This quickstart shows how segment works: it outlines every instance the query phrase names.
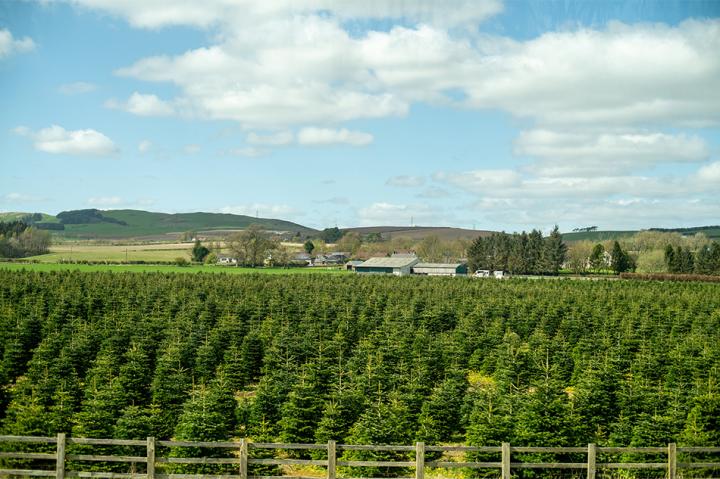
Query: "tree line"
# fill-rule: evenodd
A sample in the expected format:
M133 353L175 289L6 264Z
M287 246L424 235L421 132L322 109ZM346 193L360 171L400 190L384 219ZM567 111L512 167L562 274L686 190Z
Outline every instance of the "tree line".
M720 243L716 242L709 244L703 245L698 251L694 252L687 248L680 246L672 247L672 245L667 245L665 249L664 256L666 266L669 273L699 274L708 275L720 275Z
M503 270L515 274L558 274L566 258L567 247L563 241L558 227L556 226L546 238L539 230L533 230L529 233L494 233L486 237L479 237L468 247L468 266L471 271L482 269L487 270Z
M19 258L48 253L50 244L50 234L46 231L42 231L21 221L12 221L10 222L0 222L0 257L7 258Z

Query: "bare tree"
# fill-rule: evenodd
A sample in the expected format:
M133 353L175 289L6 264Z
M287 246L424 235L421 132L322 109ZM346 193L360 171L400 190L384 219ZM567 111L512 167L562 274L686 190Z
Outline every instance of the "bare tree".
M267 251L274 249L274 244L265 230L260 225L252 224L246 229L227 238L227 242L228 248L237 259L239 264L254 267L263 264L265 257Z

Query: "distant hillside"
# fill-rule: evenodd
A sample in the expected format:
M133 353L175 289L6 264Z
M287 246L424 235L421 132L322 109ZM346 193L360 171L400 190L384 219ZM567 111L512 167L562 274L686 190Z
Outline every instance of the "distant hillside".
M60 223L64 225L64 230L57 233L67 238L86 239L112 239L145 238L162 239L170 235L187 231L204 232L215 232L242 229L252 224L258 224L269 230L288 232L292 234L299 233L304 236L315 234L317 231L292 222L275 219L258 218L242 215L200 212L171 214L133 210L101 210L92 209L60 212L57 216L43 215L43 221ZM28 213L0 213L0 221L19 219Z
M344 232L352 232L357 233L363 236L373 233L379 233L384 239L403 238L414 240L420 240L429 236L435 236L445 240L452 240L462 238L471 240L481 236L489 236L493 231L481 230L475 230L447 227L435 227L417 226L413 227L403 226L372 226L370 227L360 227L343 229Z
M677 232L682 234L686 236L690 235L694 235L698 233L702 233L711 238L715 238L720 239L720 225L716 225L712 226L702 226L698 227L678 228L651 228L650 231L671 232Z
M591 231L563 233L563 239L566 241L580 241L582 240L599 241L613 240L631 236L643 230L621 230L619 231ZM677 232L685 236L691 236L701 232L711 239L720 240L720 226L698 226L700 227L677 228L665 229L667 228L650 228L649 231L672 232Z
M60 221L54 216L48 214L42 213L14 212L0 212L0 222L16 221L23 221L27 223L36 222L56 223Z

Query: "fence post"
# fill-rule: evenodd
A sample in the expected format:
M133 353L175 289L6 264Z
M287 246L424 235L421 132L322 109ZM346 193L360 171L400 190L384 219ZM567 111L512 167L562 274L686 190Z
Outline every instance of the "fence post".
M596 460L597 446L593 443L588 443L587 460L587 479L595 479L596 475Z
M65 433L58 433L57 436L56 461L56 479L64 479L65 475L65 457L66 437Z
M146 462L147 479L154 479L155 473L155 446L156 446L154 437L147 437L146 452Z
M240 444L240 475L241 479L247 479L248 473L248 446L246 438L242 438Z
M424 442L416 442L416 450L415 479L424 479L425 453L425 446Z
M506 442L502 442L502 470L501 479L511 479L511 470L510 463L511 459L510 450L510 443Z
M328 462L327 471L327 479L336 479L336 442L333 440L329 440L327 446L327 458Z
M668 443L668 479L676 479L677 473L677 448L676 443Z

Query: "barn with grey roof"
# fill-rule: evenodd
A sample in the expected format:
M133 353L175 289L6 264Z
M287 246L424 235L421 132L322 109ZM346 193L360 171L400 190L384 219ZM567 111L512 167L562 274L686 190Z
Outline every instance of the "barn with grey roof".
M391 274L399 276L408 275L412 273L412 267L420 261L417 257L404 257L400 258L394 257L376 257L370 259L355 267L355 272L363 274Z

